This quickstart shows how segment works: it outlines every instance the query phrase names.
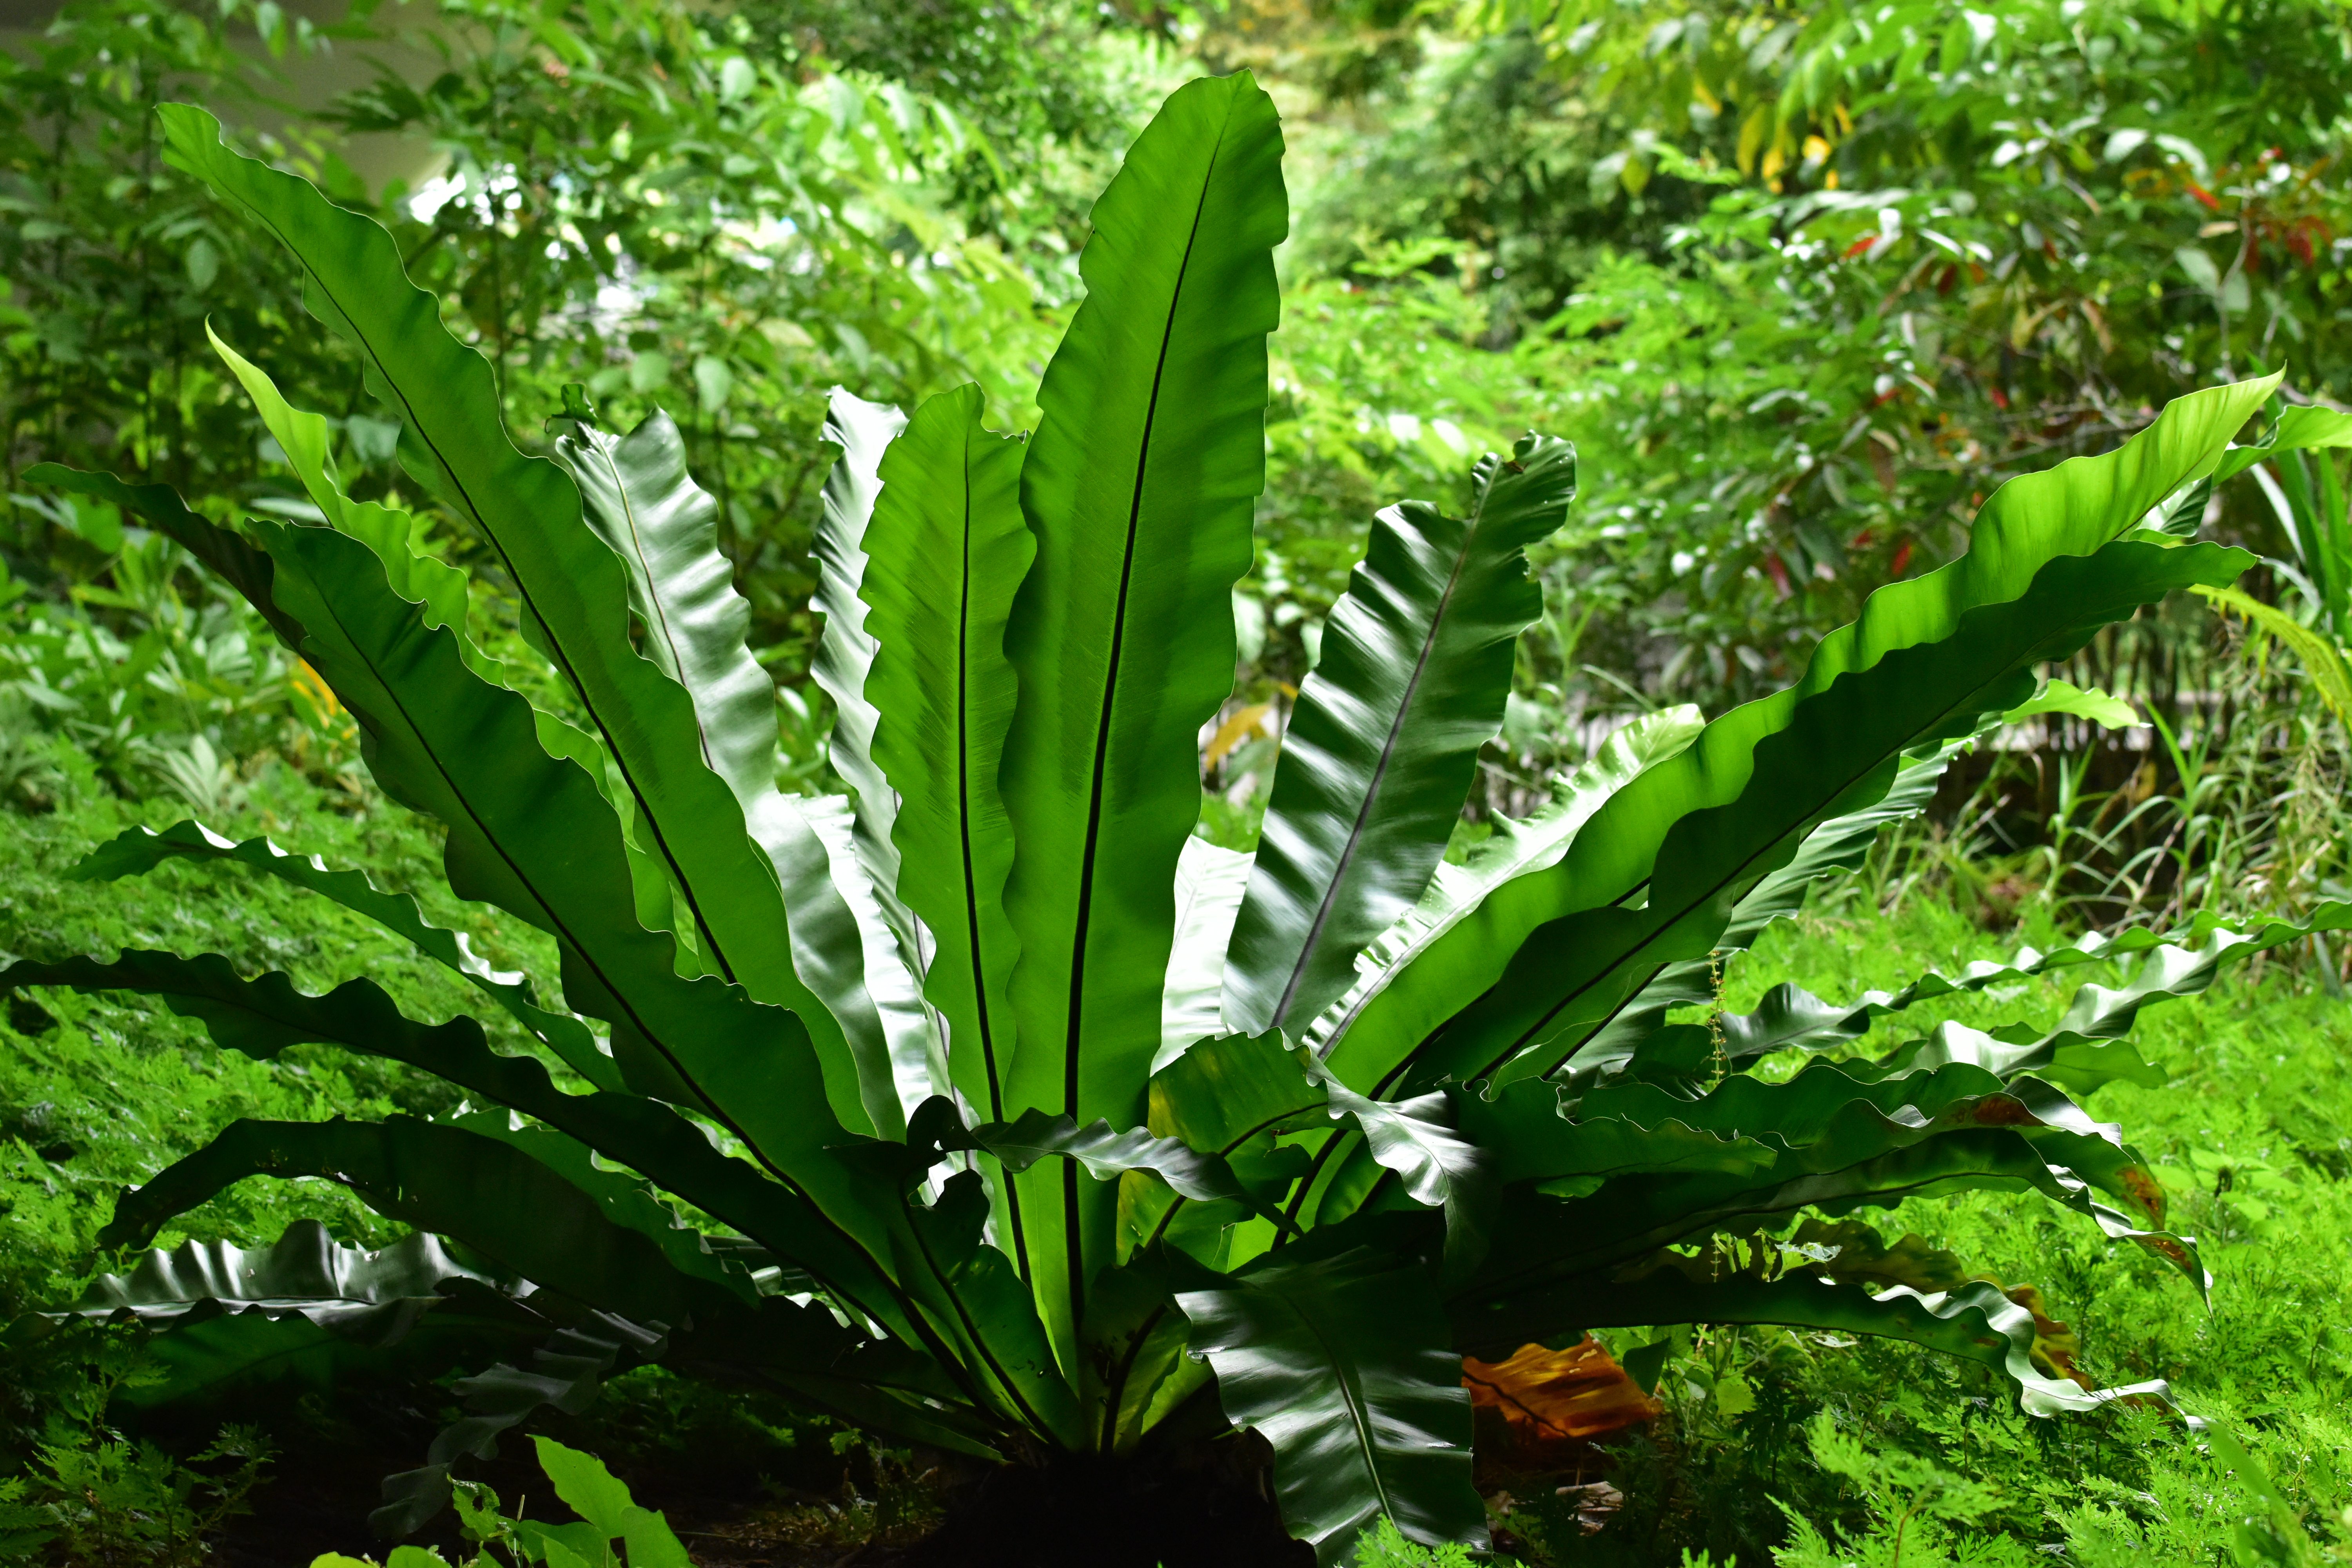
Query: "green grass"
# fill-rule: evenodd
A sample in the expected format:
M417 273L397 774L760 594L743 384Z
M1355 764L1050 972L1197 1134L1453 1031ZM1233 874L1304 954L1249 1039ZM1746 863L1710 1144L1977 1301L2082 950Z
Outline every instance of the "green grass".
M1902 1345L1776 1330L1703 1330L1681 1339L1659 1386L1668 1412L1650 1433L1614 1446L1612 1479L1628 1499L1606 1530L1582 1537L1558 1500L1517 1501L1500 1521L1528 1539L1530 1559L1563 1564L1738 1563L1748 1568L2073 1563L2083 1568L2149 1568L2150 1564L2352 1561L2352 1011L2310 978L2272 964L2231 973L2205 996L2150 1008L2136 1032L2143 1052L2169 1074L2161 1089L2111 1084L2085 1100L2095 1117L2120 1123L2174 1191L2171 1224L2199 1237L2214 1279L2210 1311L2179 1274L2036 1194L1976 1194L1867 1215L1889 1237L1913 1230L2010 1285L2032 1283L2082 1341L2081 1364L2104 1386L2165 1377L2182 1405L2240 1436L2299 1520L2298 1541L2241 1535L2241 1521L2268 1511L2206 1443L2151 1403L2045 1421L2017 1415L1989 1374ZM1846 996L2059 936L2038 910L2023 933L1991 937L1946 909L1914 900L1892 921L1848 907L1780 926L1726 977L1726 1005L1750 1008L1769 985L1791 977L1823 996ZM2053 1019L2076 984L2118 978L2096 967L1884 1020L1869 1044L1882 1050L1951 1016L1979 1026ZM1655 1337L1637 1330L1602 1335L1621 1351Z
M1584 1536L1558 1496L1514 1498L1498 1519L1535 1563L1808 1568L2073 1563L2084 1568L2352 1559L2352 1009L2287 964L2233 972L2203 998L2151 1008L2137 1038L2171 1078L2160 1090L2113 1084L2086 1101L2147 1152L2175 1193L2175 1225L2200 1235L2215 1278L2210 1312L2178 1276L2034 1194L1978 1194L1873 1216L1889 1236L1913 1229L2008 1284L2032 1283L2081 1340L2083 1365L2105 1384L2167 1377L2182 1404L2242 1436L2301 1523L2287 1545L2240 1525L2263 1505L2216 1452L2153 1404L2044 1422L2018 1415L1989 1374L1899 1345L1775 1330L1701 1330L1680 1337L1660 1385L1665 1417L1610 1450L1607 1474L1626 1500L1604 1531ZM448 1110L446 1088L397 1068L304 1047L266 1064L213 1049L199 1026L131 999L43 993L0 1008L0 1315L69 1300L97 1262L91 1244L119 1185L142 1181L237 1116L310 1118ZM61 745L53 813L0 816L0 950L44 957L142 946L225 952L247 972L281 967L311 990L367 973L430 1019L473 1008L466 988L394 939L324 901L237 869L177 867L117 885L67 883L58 874L89 847L134 822L160 826L184 813L170 803L122 801ZM360 866L419 897L433 919L464 927L493 963L549 973L543 943L450 900L436 874L434 836L404 813L266 763L215 828ZM1745 1008L1781 978L1839 997L2014 947L1916 895L1891 921L1850 902L1779 927L1727 976L1726 1004ZM175 1235L265 1242L296 1215L316 1214L346 1237L383 1239L389 1228L331 1184L255 1181L185 1216ZM2053 1017L2074 984L2115 974L2080 970L1882 1022L1876 1048L1951 1016L1980 1026ZM33 1375L20 1355L7 1380L8 1470L44 1426L58 1374ZM1398 1565L1432 1559L1392 1540L1366 1544L1366 1562ZM2031 910L2023 937L2046 947L2058 933ZM1654 1337L1636 1330L1604 1335L1621 1351Z

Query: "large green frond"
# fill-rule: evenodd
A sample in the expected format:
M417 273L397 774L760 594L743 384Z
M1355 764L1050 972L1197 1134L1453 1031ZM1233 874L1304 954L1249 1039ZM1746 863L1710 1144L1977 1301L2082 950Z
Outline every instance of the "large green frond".
M1365 1037L1357 1048L1373 1052L1407 1047L1436 1027L1478 984L1496 952L1515 950L1538 922L1541 904L1496 893L1510 884L1557 864L1583 826L1625 784L1686 749L1705 726L1698 709L1685 704L1643 716L1607 737L1594 755L1562 782L1553 801L1524 821L1503 820L1460 868L1440 863L1423 897L1359 959L1360 978L1316 1023L1307 1037L1326 1055L1357 1030Z
M926 401L880 462L881 489L865 535L869 549L861 584L873 653L864 689L876 711L872 754L898 803L892 837L898 866L898 891L933 945L925 963L925 997L946 1021L954 1086L989 1120L1003 1120L1015 1029L1008 990L1018 946L1002 901L1014 848L998 780L1018 686L1003 648L1013 599L1035 552L1018 503L1022 445L984 430L981 389L968 385Z
M2210 545L2180 545L2168 535L2129 538L2152 506L2210 471L2225 444L2276 379L2198 392L2169 405L2156 423L2115 452L2011 480L1980 512L1969 554L1934 574L1878 590L1856 622L1825 637L1796 686L1715 720L1689 749L1617 794L1558 865L1496 893L1545 922L1515 954L1494 954L1462 980L1492 989L1446 1027L1440 1048L1400 1058L1397 1039L1339 1047L1332 1061L1354 1083L1551 1070L1667 963L1702 958L1714 947L1740 896L1789 858L1821 821L1870 805L1891 787L1902 752L1957 738L2029 697L2032 665L2070 653L2098 627L2179 586L2228 580L2251 558Z
M432 1026L406 1019L373 981L353 980L320 997L304 994L281 973L247 980L218 954L188 959L167 953L131 951L110 963L80 957L47 964L20 961L0 968L0 983L71 986L88 992L123 990L160 997L173 1012L200 1020L218 1045L264 1060L298 1042L324 1043L416 1066L487 1100L530 1115L643 1173L816 1277L841 1300L903 1333L915 1331L872 1254L793 1187L772 1179L751 1162L722 1154L701 1128L659 1100L611 1092L571 1096L557 1089L541 1062L491 1052L477 1022L463 1016Z
M303 266L306 304L361 353L372 389L403 422L402 454L425 483L490 542L520 602L525 629L577 695L635 808L642 833L672 876L701 950L719 973L761 997L782 1000L794 985L781 895L728 784L706 764L694 703L684 687L638 653L628 636L628 577L618 557L584 522L579 488L551 461L523 457L505 434L490 365L448 332L434 296L407 280L394 238L374 221L336 206L308 182L229 151L212 115L184 105L160 108L173 163L203 180L289 247Z
M569 1067L601 1089L623 1088L611 1055L578 1018L541 1007L528 975L494 970L472 950L465 933L436 926L425 919L413 896L379 889L364 871L331 869L318 856L291 856L265 837L235 842L216 835L193 820L184 820L158 832L135 825L86 856L65 873L70 879L106 880L147 872L169 859L236 863L323 896L409 941L423 953L449 969L496 1003Z
M1225 980L1224 1012L1228 1027L1246 1034L1278 1026L1297 1035L1350 984L1356 955L1424 893L1475 775L1478 751L1500 731L1520 633L1542 613L1542 592L1528 575L1525 550L1559 529L1576 485L1574 450L1567 442L1528 435L1505 458L1489 453L1477 466L1467 515L1452 519L1429 503L1408 501L1381 512L1347 591L1327 619L1319 660L1302 686L1286 730L1248 890L1234 926Z
M775 778L777 734L773 682L747 648L751 608L733 590L733 565L717 546L717 504L691 479L680 432L667 415L657 411L624 437L579 419L558 418L551 455L579 485L586 522L623 562L646 656L685 688L692 699L704 762L727 783L780 883L789 921L793 973L775 974L767 998L794 1009L816 1036L840 1033L857 1065L865 1110L879 1130L894 1132L902 1121L894 1083L890 1030L866 984L869 942L835 880L828 851L798 802L779 793Z
M1275 1253L1216 1289L1182 1291L1176 1298L1192 1328L1190 1348L1214 1367L1221 1406L1234 1426L1255 1428L1274 1447L1276 1490L1291 1533L1312 1543L1323 1565L1350 1562L1357 1536L1385 1515L1414 1541L1486 1545L1485 1510L1471 1483L1471 1408L1433 1283L1424 1268L1381 1247L1358 1246L1313 1257Z
M1267 338L1280 312L1272 249L1288 231L1278 120L1271 100L1244 73L1180 88L1139 138L1097 205L1080 266L1087 293L1042 381L1040 427L1024 455L1020 491L1037 555L1016 597L1006 648L1020 681L1001 781L1016 845L1004 910L1022 947L1012 987L1020 1026L1006 1104L1131 1126L1143 1120L1143 1087L1160 1042L1160 1000L1173 927L1172 874L1199 810L1197 730L1232 688L1234 651L1230 589L1250 563L1252 504L1264 486ZM1075 1167L1022 1183L1025 1255L1063 1354L1074 1356L1086 1282L1114 1250L1113 1207L1083 1193Z

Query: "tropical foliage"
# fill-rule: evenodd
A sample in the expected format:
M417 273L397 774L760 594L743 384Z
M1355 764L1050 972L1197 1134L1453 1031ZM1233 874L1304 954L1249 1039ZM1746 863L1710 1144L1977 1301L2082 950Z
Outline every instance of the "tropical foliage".
M1099 1455L1139 1465L1244 1426L1268 1441L1286 1525L1334 1562L1381 1515L1423 1542L1483 1540L1458 1360L1619 1324L1780 1322L1912 1341L1990 1366L2037 1413L2093 1407L2020 1303L1908 1238L1889 1243L1853 1215L1968 1188L2039 1192L2205 1284L2149 1163L2064 1094L2151 1072L2121 1037L2147 1002L2204 987L2224 963L2352 919L2094 940L1835 1005L1785 986L1744 1016L1717 1005L1717 967L1926 800L1954 755L2005 717L2095 700L2039 686L2035 670L2179 588L2226 590L2252 556L2192 536L2205 487L2277 377L2190 395L2120 447L2002 486L1951 565L1879 590L1786 689L1709 721L1670 709L1620 731L1538 812L1448 860L1480 752L1505 721L1517 637L1545 611L1525 555L1561 526L1575 486L1574 452L1535 435L1477 464L1461 508L1405 501L1381 513L1298 697L1254 852L1200 837L1199 740L1234 683L1234 585L1250 567L1286 205L1273 102L1244 74L1193 82L1171 97L1093 209L1080 304L1037 389L1032 436L992 433L983 388L935 395L908 416L838 394L818 556L836 797L779 789L774 702L677 424L658 411L621 435L573 387L529 457L509 437L491 363L451 335L382 226L226 144L202 110L161 109L170 158L299 263L306 305L360 362L410 483L469 528L519 605L520 638L486 653L468 583L402 506L345 489L327 420L289 404L262 367L214 339L317 513L207 521L170 488L49 465L26 478L139 517L235 587L355 721L377 786L441 825L449 887L546 932L561 960L551 978L499 971L365 874L187 823L100 846L75 873L101 879L210 859L314 891L402 936L496 1007L495 1021L416 1022L373 979L315 995L216 956L17 961L0 980L153 994L250 1057L320 1042L436 1074L479 1109L371 1121L242 1121L121 1199L105 1239L131 1244L247 1176L327 1177L416 1235L373 1252L299 1225L265 1250L194 1243L98 1283L78 1310L150 1322L178 1394L347 1359L372 1342L415 1369L502 1358L379 1517L408 1526L447 1499L451 1467L545 1405L576 1405L609 1371L647 1362L763 1383L880 1431L1047 1468ZM1860 1049L1874 1021L1921 1000L2138 951L2148 957L2122 991L2089 985L2048 1034L1942 1029L1883 1054Z

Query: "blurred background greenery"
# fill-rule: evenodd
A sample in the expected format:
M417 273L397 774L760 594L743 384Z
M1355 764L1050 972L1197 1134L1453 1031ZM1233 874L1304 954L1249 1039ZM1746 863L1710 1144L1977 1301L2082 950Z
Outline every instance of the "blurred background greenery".
M1250 842L1286 712L1378 507L1461 493L1472 459L1532 426L1579 444L1583 495L1537 564L1547 595L1460 837L1536 805L1616 722L1670 701L1720 709L1780 686L1874 587L1950 560L1979 500L2007 476L2112 447L2181 391L2284 365L2294 402L2352 402L2351 13L2331 0L1252 0L1151 6L1128 0L754 0L689 7L656 1L6 0L0 26L0 947L28 952L192 943L241 900L239 964L321 979L396 955L245 886L173 871L131 893L57 889L55 871L120 825L185 815L357 861L422 894L434 837L373 792L351 721L248 610L123 516L19 481L46 459L171 482L209 516L313 514L205 340L206 321L332 423L350 488L424 509L350 357L305 323L290 262L162 162L152 106L187 100L395 234L413 273L498 369L511 431L529 445L575 380L624 427L659 405L683 427L778 690L780 779L822 791L828 706L808 679L824 399L832 385L903 405L971 380L1014 430L1076 297L1088 199L1165 91L1201 70L1254 69L1284 108L1293 208L1257 562L1234 597L1243 656L1233 701L1203 740L1203 833ZM2060 673L2133 703L2139 725L2030 724L1956 769L1932 811L1881 848L1863 891L1792 934L1815 971L1961 960L2113 920L2298 910L2345 890L2347 526L2339 453L2258 466L2207 502L2206 528L2265 557L2232 619L2195 600L2107 632ZM1910 1357L1739 1331L1678 1347L1667 1419L1606 1463L1628 1501L1597 1535L1545 1503L1520 1539L1542 1561L2231 1561L2236 1480L2147 1412L2061 1428L2001 1415L1966 1373ZM2223 1314L2209 1319L2055 1230L2022 1237L1961 1206L1929 1221L2039 1280L2113 1381L2168 1372L2254 1425L2316 1553L2348 1531L2347 1393L2343 955L2315 942L2231 984L2210 1025L2171 1019L2180 1093L2104 1092L2221 1229ZM236 1113L438 1107L420 1085L316 1053L266 1066L212 1056L192 1026L119 1002L14 998L0 1026L0 1318L71 1293L112 1184L142 1178ZM91 1519L180 1517L236 1474L229 1458L142 1471L104 1395L134 1376L100 1347L11 1338L0 1510L83 1487ZM759 1442L793 1528L819 1545L910 1518L906 1461L777 1418ZM324 1191L250 1188L191 1218L192 1233L259 1239L301 1211L364 1235L378 1222ZM746 1439L738 1415L652 1420L685 1395L639 1388L605 1436L643 1455ZM2004 1501L1902 1532L1901 1454L2005 1487ZM435 544L477 571L486 643L517 635L494 563L446 518ZM1806 1426L1828 1409L1880 1446L1857 1459ZM198 1561L192 1523L121 1561ZM520 936L451 907L492 957Z

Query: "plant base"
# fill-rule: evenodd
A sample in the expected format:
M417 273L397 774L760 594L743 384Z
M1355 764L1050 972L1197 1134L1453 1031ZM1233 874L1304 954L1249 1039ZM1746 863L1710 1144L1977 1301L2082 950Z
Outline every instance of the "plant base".
M1273 1496L1270 1448L1255 1432L1115 1458L1056 1455L1039 1464L1007 1465L983 1473L951 1496L948 1521L899 1559L905 1568L1314 1568L1314 1552L1285 1531Z

